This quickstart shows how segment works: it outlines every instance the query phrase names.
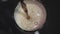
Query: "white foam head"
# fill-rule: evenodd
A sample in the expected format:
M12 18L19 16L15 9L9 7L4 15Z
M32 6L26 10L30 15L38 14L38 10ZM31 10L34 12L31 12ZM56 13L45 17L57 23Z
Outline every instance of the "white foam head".
M15 20L17 25L22 29L28 31L33 31L38 29L42 27L45 22L46 16L46 12L42 5L39 5L37 2L36 4L32 2L33 3L28 3L26 2L28 13L28 15L32 18L29 20L26 19L26 15L23 10L21 6L18 4L20 7L20 8L17 6L19 8L18 11L15 12L14 15ZM17 8L16 7L16 9L17 9ZM16 12L17 12L17 13L16 14Z

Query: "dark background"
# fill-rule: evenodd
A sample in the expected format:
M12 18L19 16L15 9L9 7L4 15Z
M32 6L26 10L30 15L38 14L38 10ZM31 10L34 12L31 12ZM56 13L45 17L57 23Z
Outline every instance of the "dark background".
M14 24L15 22L13 18L13 16L14 10L18 2L22 0L8 0L6 1L0 0L0 34L27 34L25 33L20 31L16 28ZM56 21L57 20L56 17L57 12L56 14L57 10L57 6L59 5L55 4L58 2L54 0L41 0L42 4L45 6L47 14L47 18L46 22L44 26L41 30L39 30L41 34L55 34L59 31L55 31L57 30L57 27L56 24L57 26Z

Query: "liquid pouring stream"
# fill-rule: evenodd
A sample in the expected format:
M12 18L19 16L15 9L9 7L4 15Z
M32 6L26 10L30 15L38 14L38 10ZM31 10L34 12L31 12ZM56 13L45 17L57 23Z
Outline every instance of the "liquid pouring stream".
M30 19L30 16L28 15L28 11L25 3L23 2L21 2L22 7L27 16L27 17L25 18Z

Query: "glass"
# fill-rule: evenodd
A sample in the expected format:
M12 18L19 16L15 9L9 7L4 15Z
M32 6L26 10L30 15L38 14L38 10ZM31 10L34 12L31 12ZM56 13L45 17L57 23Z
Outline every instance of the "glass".
M41 29L43 26L46 20L46 11L43 5L42 6L42 2L41 4L38 0L25 0L20 2L19 2L16 8L15 7L14 18L15 20L17 25L19 28L20 30L20 28L24 31L30 31L28 32L35 31L37 32L34 33L39 32L37 31L35 30Z

